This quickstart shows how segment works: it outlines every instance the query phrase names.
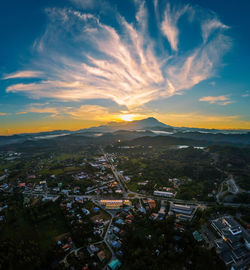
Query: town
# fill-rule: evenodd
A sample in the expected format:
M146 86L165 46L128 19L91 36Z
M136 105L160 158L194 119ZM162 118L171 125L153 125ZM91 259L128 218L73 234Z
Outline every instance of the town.
M134 162L126 152L136 150L127 146L121 150L119 143L116 149L109 146L105 150L101 147L88 146L82 151L71 153L47 153L43 158L39 156L30 158L30 154L10 151L1 151L1 180L0 224L3 235L8 235L2 240L8 242L12 230L20 230L27 234L27 239L34 237L37 243L22 243L28 247L19 247L29 252L38 248L44 255L37 254L33 256L19 255L22 262L22 267L30 265L32 259L38 268L47 263L47 269L86 269L142 269L142 264L149 260L144 269L162 269L155 267L164 259L171 266L171 255L173 260L172 269L200 269L202 263L196 255L187 251L187 245L192 245L194 250L198 250L203 261L214 259L214 269L246 269L250 259L250 229L249 218L243 218L249 215L249 204L232 202L222 201L222 191L225 187L226 179L229 183L227 188L233 195L239 188L231 176L220 182L215 179L211 192L208 191L207 198L201 197L185 199L179 195L184 187L190 184L191 178L176 176L169 178L165 187L152 183L153 179L145 180L143 170L138 171L140 165L136 163L136 168L128 167L128 162ZM150 259L141 254L139 243L148 246L148 252L154 254ZM31 232L26 232L30 226L35 226L35 230ZM183 260L179 262L174 256L182 256ZM23 224L23 217L28 219L28 224ZM19 235L14 234L15 240L21 240ZM179 148L175 151L187 151L188 149ZM143 149L144 159L148 150ZM130 257L136 262L131 265ZM134 247L128 248L134 240ZM201 154L205 149L198 149ZM21 159L24 166L19 166ZM153 259L155 265L150 267ZM157 231L151 231L155 226ZM41 257L39 261L35 256ZM140 176L135 178L135 173Z

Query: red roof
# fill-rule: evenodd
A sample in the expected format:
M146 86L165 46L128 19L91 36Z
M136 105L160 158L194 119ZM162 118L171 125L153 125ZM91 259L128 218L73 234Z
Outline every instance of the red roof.
M154 200L148 200L149 207L151 208L151 209L156 207L156 204Z
M26 183L19 183L19 187L25 187L26 185Z
M127 214L126 219L134 220L134 216L132 215L128 215Z

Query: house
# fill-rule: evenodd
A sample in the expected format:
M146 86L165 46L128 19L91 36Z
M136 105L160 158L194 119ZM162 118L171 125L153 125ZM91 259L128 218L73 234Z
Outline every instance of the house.
M121 262L117 259L113 260L108 264L108 269L111 270L116 270L121 266Z
M119 228L115 226L114 228L113 226L113 232L117 234L119 233L120 229Z
M193 236L197 242L201 242L203 239L201 235L198 231L195 231L191 234L193 234Z
M104 251L102 250L103 251L99 251L97 254L97 256L102 263L105 259L106 257L106 256Z
M72 207L72 203L67 203L66 207L67 205L67 208L71 208Z
M111 245L115 248L118 249L122 246L121 245L118 241L113 240L115 241L111 241Z
M21 188L26 186L26 183L24 181L23 183L19 183L18 186Z
M123 220L121 219L119 219L114 222L119 225L122 224L123 224Z
M156 207L156 203L155 200L149 199L148 202L150 209L152 209Z
M93 254L99 251L99 248L98 248L93 245L89 245L87 248L88 251L90 255L91 256L95 255Z
M130 214L131 215L127 215L126 218L126 219L130 220L134 220L134 216Z

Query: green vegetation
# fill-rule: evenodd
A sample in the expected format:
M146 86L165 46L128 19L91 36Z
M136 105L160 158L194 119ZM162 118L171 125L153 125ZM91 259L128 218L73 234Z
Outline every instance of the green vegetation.
M154 189L160 189L164 187L174 188L177 193L177 198L189 200L194 198L198 200L205 200L207 201L215 199L208 197L208 193L217 188L217 184L221 182L225 176L225 174L212 165L212 155L207 151L190 147L184 149L170 148L154 148L150 150L141 147L134 150L120 149L116 148L112 150L118 155L117 162L118 168L124 171L124 174L131 176L131 180L128 184L128 188L133 191L144 191L151 194ZM178 187L168 180L173 178L177 178L181 180Z
M223 146L215 145L217 146L213 146L209 147L210 151L211 152L218 156L217 160L216 161L217 166L221 168L222 170L226 170L229 174L232 174L235 179L236 179L237 183L242 189L246 190L250 190L250 148L246 147L242 148L238 147Z
M68 232L68 228L64 219L64 217L59 206L59 202L51 203L53 202L35 202L29 206L24 206L22 196L16 193L15 197L8 198L9 207L6 218L6 221L2 228L1 237L0 235L1 242L5 243L8 247L3 256L0 255L0 261L1 265L7 267L3 269L18 269L19 267L22 269L39 269L44 263L48 263L48 258L53 254L53 250L55 243L55 237L64 233ZM21 260L11 260L12 256L18 256Z
M191 233L192 229L192 223L189 231L186 231L182 233L174 229L174 219L170 218L162 221L152 221L146 217L140 217L135 219L133 225L126 225L125 227L126 233L123 239L123 265L122 269L131 270L139 270L143 269L148 270L152 270L157 269L161 270L168 269L183 269L184 267L187 269L225 269L225 267L216 254L214 250L207 250L200 244L195 241Z

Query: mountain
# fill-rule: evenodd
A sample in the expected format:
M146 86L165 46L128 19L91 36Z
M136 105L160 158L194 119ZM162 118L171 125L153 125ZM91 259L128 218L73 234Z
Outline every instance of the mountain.
M116 127L119 126L120 126L120 130L121 129L130 130L151 130L149 129L154 130L158 128L167 128L172 127L163 123L152 117L150 117L145 119L132 121L123 123L123 125L120 125L117 123Z
M158 136L158 135L181 139L195 140L200 142L204 141L216 143L222 143L250 145L250 134L249 130L224 130L191 128L179 127L173 127L165 124L152 117L150 117L145 119L128 122L111 122L105 125L83 129L77 131L59 130L37 133L30 133L7 136L0 136L0 147L2 146L32 142L44 140L52 140L65 141L78 138L81 140L87 141L92 140L96 142L111 142L117 140L131 140L145 136L152 137Z
M172 130L172 127L163 123L152 117L150 117L145 119L132 121L130 122L111 122L107 125L97 126L99 127L93 127L86 129L82 129L77 132L81 132L90 131L95 132L114 132L120 130L131 130L129 131L138 130L159 130L171 128Z

